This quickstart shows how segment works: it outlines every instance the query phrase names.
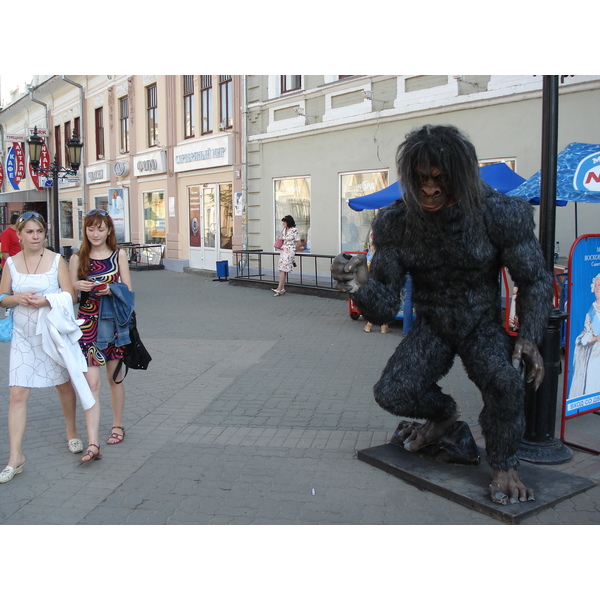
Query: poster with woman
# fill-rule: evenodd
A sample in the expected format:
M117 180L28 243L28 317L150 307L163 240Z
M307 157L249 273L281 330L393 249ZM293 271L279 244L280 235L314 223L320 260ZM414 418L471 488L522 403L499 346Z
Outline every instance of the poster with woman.
M600 234L580 236L573 246L568 268L569 290L567 311L569 315L566 364L567 368L565 417L586 413L600 409Z
M124 200L126 191L125 188L109 188L108 193L108 211L113 221L118 244L128 241L126 234L125 211L125 202Z

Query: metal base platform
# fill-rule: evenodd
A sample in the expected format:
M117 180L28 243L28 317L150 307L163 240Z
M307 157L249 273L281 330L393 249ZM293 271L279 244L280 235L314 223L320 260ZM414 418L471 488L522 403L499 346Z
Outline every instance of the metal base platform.
M358 459L387 472L421 489L432 492L474 510L506 523L514 524L576 494L586 491L595 485L591 480L539 466L521 463L519 470L519 475L522 481L535 492L536 500L503 506L495 503L489 498L488 489L491 479L490 467L484 462L485 451L481 450L482 462L479 466L465 465L441 464L426 456L409 452L396 444L387 444L358 451Z

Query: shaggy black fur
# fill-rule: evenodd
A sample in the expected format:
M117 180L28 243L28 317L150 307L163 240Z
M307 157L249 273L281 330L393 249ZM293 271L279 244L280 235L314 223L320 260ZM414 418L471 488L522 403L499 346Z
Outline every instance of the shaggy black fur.
M397 162L402 183L406 190L405 197L380 212L373 225L375 253L367 281L352 297L365 319L376 324L390 323L397 312L407 272L412 277L412 298L416 313L415 324L390 359L374 389L376 402L394 415L415 419L446 420L454 414L456 405L452 397L442 392L437 383L450 369L457 354L461 358L468 376L481 391L484 406L479 419L486 442L487 457L490 467L504 471L519 466L516 453L524 428L524 378L510 363L514 342L503 329L499 308L499 271L505 265L518 288L517 311L520 327L519 336L539 344L546 326L552 299L552 277L545 267L540 246L534 234L533 210L523 199L501 195L480 180L475 150L470 142L454 127L425 127L409 135L398 151ZM417 167L436 167L441 170L457 203L436 212L425 212L420 206L414 172Z

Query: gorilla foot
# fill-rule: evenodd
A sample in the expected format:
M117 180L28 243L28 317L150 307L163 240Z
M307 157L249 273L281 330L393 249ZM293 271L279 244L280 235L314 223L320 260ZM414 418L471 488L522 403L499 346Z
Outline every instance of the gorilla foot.
M412 422L414 423L402 422L403 429L399 434L405 449L411 452L417 452L422 448L439 442L444 436L449 429L458 419L461 413L461 409L458 406L455 414L449 418L443 421L436 422L428 420L423 423Z
M468 424L462 421L455 421L446 430L440 439L432 443L420 447L417 452L433 459L440 463L470 465L476 466L480 464L480 453ZM390 442L406 448L406 444L413 434L418 435L417 431L423 428L423 424L403 421L399 425Z
M532 489L526 487L520 480L516 469L511 469L504 471L492 469L492 481L489 487L491 499L495 502L504 505L509 503L513 504L519 502L534 501L535 497Z

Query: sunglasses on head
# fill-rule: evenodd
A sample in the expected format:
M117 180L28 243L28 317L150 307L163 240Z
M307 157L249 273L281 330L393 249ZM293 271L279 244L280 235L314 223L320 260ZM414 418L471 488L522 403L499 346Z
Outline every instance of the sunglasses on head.
M87 213L87 216L90 216L98 214L102 216L108 216L108 212L102 209L93 209Z
M24 213L19 217L19 221L26 221L30 219L37 219L41 221L41 222L45 222L43 216L36 212L32 211Z

